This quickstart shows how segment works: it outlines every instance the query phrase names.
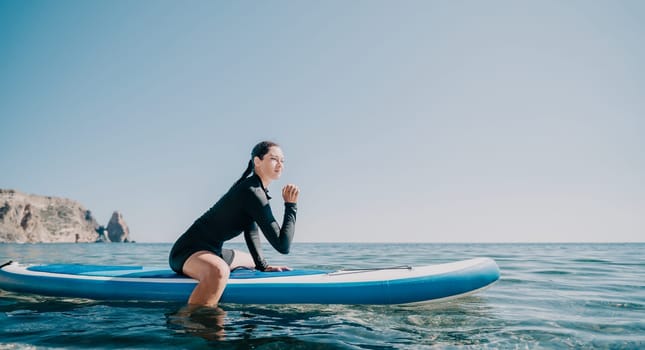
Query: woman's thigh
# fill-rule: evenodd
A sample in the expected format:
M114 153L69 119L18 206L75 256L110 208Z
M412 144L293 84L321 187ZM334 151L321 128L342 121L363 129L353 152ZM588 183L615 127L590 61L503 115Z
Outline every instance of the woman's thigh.
M214 273L223 277L228 277L230 270L228 264L223 259L212 252L208 251L198 251L191 255L184 264L182 269L184 274L199 281L214 275Z

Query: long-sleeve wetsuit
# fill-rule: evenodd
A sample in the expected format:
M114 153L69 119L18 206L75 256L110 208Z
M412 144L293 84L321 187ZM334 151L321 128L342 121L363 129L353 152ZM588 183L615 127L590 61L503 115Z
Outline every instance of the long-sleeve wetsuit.
M262 254L258 226L270 244L278 251L283 254L288 254L295 230L296 213L297 207L296 203L285 203L284 217L282 227L276 222L269 204L270 196L257 175L252 175L233 187L205 213L192 224L189 228L175 243L170 252L169 261L171 268L178 273L182 273L182 269L185 262L193 253L204 250L210 251L222 257L222 247L224 242L237 236L243 232L246 243L257 269L264 270L268 266Z

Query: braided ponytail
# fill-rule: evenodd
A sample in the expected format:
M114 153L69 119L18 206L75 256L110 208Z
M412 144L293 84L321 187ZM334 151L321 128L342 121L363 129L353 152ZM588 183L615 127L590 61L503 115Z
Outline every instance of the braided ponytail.
M241 177L234 183L233 187L237 185L247 178L253 171L254 166L253 159L251 159L250 161L249 159L248 165L246 169L243 173Z

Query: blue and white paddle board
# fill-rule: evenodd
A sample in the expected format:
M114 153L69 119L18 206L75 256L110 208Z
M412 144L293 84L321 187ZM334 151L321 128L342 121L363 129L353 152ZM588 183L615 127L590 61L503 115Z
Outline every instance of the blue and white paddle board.
M328 271L314 270L297 270L281 272L262 272L254 270L236 270L232 272L220 302L246 304L400 304L421 303L444 300L471 294L487 287L499 279L500 271L495 261L489 258L476 258L456 262L418 267L401 267L370 269ZM162 301L185 302L198 282L167 269L136 266L107 266L63 264L35 265L24 265L14 262L9 262L0 268L0 289L12 292L64 297L86 298L100 300L139 301Z

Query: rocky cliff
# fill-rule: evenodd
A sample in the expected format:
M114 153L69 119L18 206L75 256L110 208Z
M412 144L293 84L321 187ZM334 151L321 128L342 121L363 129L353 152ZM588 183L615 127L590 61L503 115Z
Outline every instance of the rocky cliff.
M64 198L27 194L14 190L0 189L0 243L34 243L43 242L47 243L60 242L106 242L111 240L106 235L105 229L97 223L91 212L79 203L73 200ZM125 225L125 229L121 228L124 233L120 234L120 242L127 241L129 231L120 214L115 212L121 219L121 224ZM118 225L112 228L118 230Z

